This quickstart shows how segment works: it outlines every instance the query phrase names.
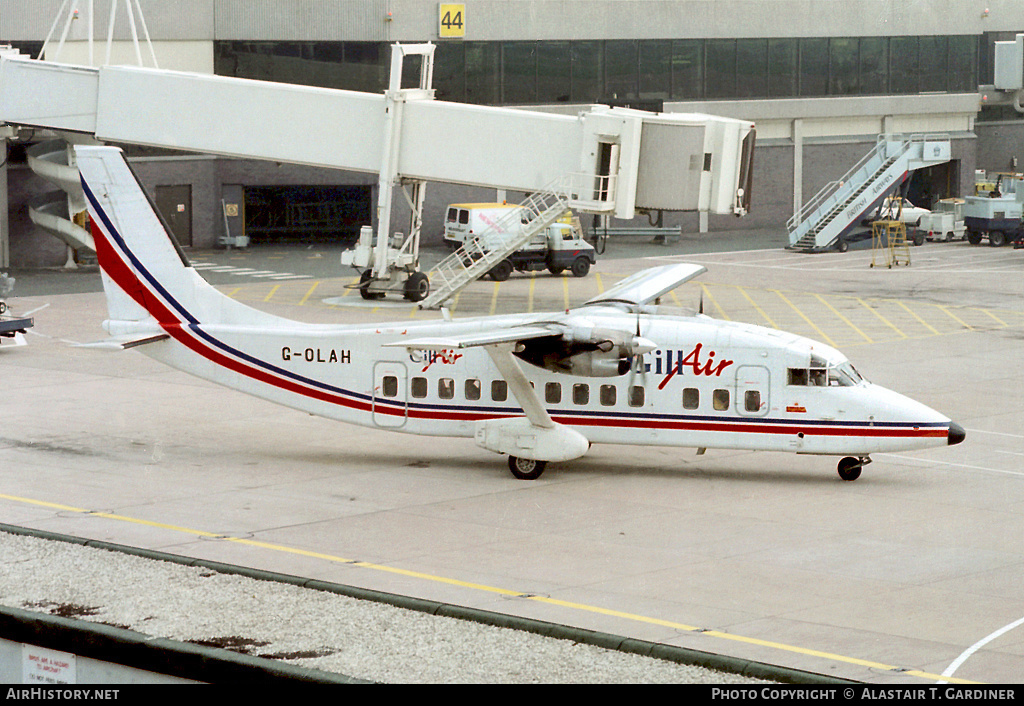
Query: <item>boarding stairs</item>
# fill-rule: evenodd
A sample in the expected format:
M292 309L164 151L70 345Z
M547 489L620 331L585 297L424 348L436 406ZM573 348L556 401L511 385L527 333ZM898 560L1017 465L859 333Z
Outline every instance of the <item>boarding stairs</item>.
M521 204L522 209L511 209L488 228L466 242L434 267L430 273L431 293L419 304L422 309L437 308L450 299L472 282L481 277L556 221L572 208L594 212L607 212L613 200L607 177L571 175L556 180L546 188L534 193ZM593 201L582 201L573 185L592 182L601 179L601 186L596 189Z
M818 252L832 248L890 193L902 182L910 171L950 161L951 144L948 135L925 134L906 137L880 135L874 148L840 179L829 183L788 221L789 249L811 252Z

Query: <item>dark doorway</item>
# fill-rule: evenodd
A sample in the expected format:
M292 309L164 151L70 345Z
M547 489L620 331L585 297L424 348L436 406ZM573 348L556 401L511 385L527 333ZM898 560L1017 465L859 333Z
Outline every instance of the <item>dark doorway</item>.
M907 193L908 200L915 205L923 208L932 209L936 202L945 198L961 197L965 195L960 193L960 160L951 160L944 163L921 169L912 172Z
M372 225L372 187L367 185L350 186L251 186L245 188L245 231L253 243L290 242L350 242L357 239L360 225Z
M183 185L157 186L155 190L157 207L180 246L191 247L193 243L192 238L192 187L188 184Z

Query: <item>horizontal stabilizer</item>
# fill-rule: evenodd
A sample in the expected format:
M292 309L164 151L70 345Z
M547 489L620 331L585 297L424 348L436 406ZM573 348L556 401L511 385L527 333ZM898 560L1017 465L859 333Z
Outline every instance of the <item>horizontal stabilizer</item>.
M109 350L125 350L165 340L171 337L167 334L158 334L142 337L112 337L101 341L82 344L74 344L75 347L100 349Z

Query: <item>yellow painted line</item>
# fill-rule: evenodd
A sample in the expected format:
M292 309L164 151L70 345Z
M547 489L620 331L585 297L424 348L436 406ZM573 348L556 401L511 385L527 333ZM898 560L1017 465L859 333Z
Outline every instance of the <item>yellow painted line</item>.
M528 295L527 312L533 313L534 309L534 297L536 282L536 274L532 271L528 287Z
M727 321L731 320L724 310L711 293L709 288L702 283L701 286L704 293L718 312L719 312L721 318Z
M278 284L272 287L270 291L266 296L263 301L265 302L269 302L280 288L282 285Z
M489 312L490 315L494 315L496 311L497 304L500 287L500 282L494 282L493 291Z
M906 339L908 336L898 328L873 307L862 299L857 298L857 301L864 307L873 313L878 318L895 332L903 338Z
M301 299L299 303L300 306L305 305L312 295L314 291L319 287L320 281L317 279L303 297Z
M604 287L602 278L600 274L595 272L595 278L598 291L599 295L603 293L605 289Z
M67 512L74 512L143 526L159 528L194 536L220 540L292 555L311 558L438 583L565 608L581 612L618 618L650 625L655 625L743 644L751 645L858 666L931 680L941 680L953 683L978 683L916 670L906 670L897 666L783 643L714 630L707 630L700 627L662 619L539 595L385 565L368 562L251 539L241 538L111 513L97 512L66 505L4 494L0 494L1 499Z
M849 319L824 298L820 294L815 294L814 296L845 323L867 341L867 343L873 343L873 340L868 336Z
M767 290L775 293L787 304L808 324L822 337L827 344L833 347L837 347L836 345L827 334L816 325L779 290Z
M749 295L745 289L736 285L732 285L742 293L742 294L760 315L763 316L768 323L772 328L779 329L779 327L769 315L763 311Z
M961 319L950 311L947 306L939 305L934 305L939 309L966 328L973 331L974 327Z
M937 330L925 321L915 312L908 308L902 301L896 300L892 300L899 306L912 315L920 323L927 328L932 331L932 334L939 335L939 331Z
M568 310L570 306L569 303L569 283L568 285L569 277L563 277L562 280L563 287L563 291L564 309Z
M236 287L236 288L225 294L230 298L234 298L241 289L241 287Z
M982 312L993 318L997 322L1003 327L1008 327L1009 325L1004 321L997 316L991 311L987 309L976 309L974 310Z

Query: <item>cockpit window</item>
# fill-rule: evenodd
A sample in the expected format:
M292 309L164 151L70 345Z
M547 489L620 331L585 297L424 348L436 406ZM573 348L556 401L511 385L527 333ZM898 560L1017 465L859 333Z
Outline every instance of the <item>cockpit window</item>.
M864 379L848 361L839 365L827 366L822 359L812 356L810 368L788 368L787 377L788 384L792 386L837 387L852 387L864 382Z

